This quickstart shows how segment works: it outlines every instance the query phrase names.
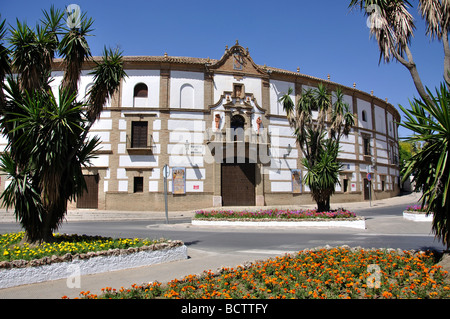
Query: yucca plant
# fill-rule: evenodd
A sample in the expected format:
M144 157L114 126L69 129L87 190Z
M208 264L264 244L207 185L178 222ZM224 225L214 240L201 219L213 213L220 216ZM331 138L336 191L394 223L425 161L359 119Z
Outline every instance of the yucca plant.
M86 139L88 131L98 117L105 103L119 86L124 75L121 52L106 51L102 61L96 64L95 70L102 69L101 76L94 75L94 88L83 103L76 100L78 93L78 85L83 64L92 56L86 38L91 29L92 21L83 16L80 25L69 29L63 29L61 21L63 17L62 11L52 7L49 12L44 12L44 18L34 31L24 23L17 22L17 27L10 29L10 49L5 51L2 41L5 40L4 22L0 24L0 80L3 90L7 94L1 96L0 107L0 128L8 140L8 144L4 154L0 158L0 168L9 175L10 182L1 196L6 207L14 207L16 217L26 232L26 240L30 242L52 241L53 237L52 233L58 229L67 211L67 203L86 189L82 169L89 164L98 143L98 138ZM64 75L56 97L50 87L53 58L58 55L62 57Z
M12 182L6 187L2 197L7 207L14 207L17 218L21 223L26 231L28 240L32 242L43 240L48 242L52 237L52 232L56 230L63 220L67 207L67 200L71 200L85 188L82 167L88 165L93 152L98 144L98 139L94 138L86 143L78 143L88 123L82 111L83 104L75 102L75 95L69 95L68 90L60 91L58 101L51 92L36 91L31 94L27 93L16 98L11 90L7 89L7 93L10 100L6 103L15 103L17 107L21 109L21 113L7 113L10 123L14 128L9 132L16 135L13 149L3 156L1 169L10 175ZM76 149L76 156L70 158L73 147L78 144L82 146Z
M348 135L354 123L354 117L343 97L342 89L335 88L335 100L332 104L332 95L326 85L320 84L316 89L304 90L296 105L291 98L292 91L291 87L280 99L297 141L299 148L303 154L302 164L307 171L304 182L311 189L311 194L317 205L318 211L328 211L330 207L330 198L335 190L335 185L339 183L339 174L341 166L338 159L340 137ZM313 118L313 111L317 111L317 118Z
M304 181L306 185L310 188L313 198L317 204L317 211L320 212L328 211L330 208L330 198L335 191L335 185L339 184L339 175L342 168L342 164L337 159L339 148L337 141L330 139L325 139L325 135L322 135L317 158L313 165L305 157L302 162L302 163L306 170L307 170Z
M422 192L421 203L427 214L433 213L432 229L437 239L449 248L450 244L450 158L449 154L450 132L450 93L447 85L443 84L434 93L427 89L430 100L423 100L415 99L410 103L411 109L406 109L400 106L405 115L405 119L401 125L415 133L405 140L415 143L419 143L422 147L405 163L402 173L404 177L412 175L416 190Z

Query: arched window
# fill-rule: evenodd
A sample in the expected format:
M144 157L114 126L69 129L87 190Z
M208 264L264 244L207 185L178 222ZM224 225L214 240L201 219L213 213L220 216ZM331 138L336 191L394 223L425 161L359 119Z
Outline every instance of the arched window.
M133 101L135 107L146 106L148 106L148 88L146 84L142 83L138 83L134 88Z
M244 129L245 121L244 117L240 115L236 115L232 116L230 123L231 128L234 129L240 128Z
M134 88L134 97L136 97L143 98L143 97L147 98L148 96L148 88L146 84L142 83L138 83Z
M180 107L182 108L186 108L191 109L195 107L194 100L194 89L192 85L188 84L185 84L181 86L180 93Z
M245 120L243 116L239 115L235 115L231 117L230 126L232 130L233 140L236 141L244 141L244 132Z

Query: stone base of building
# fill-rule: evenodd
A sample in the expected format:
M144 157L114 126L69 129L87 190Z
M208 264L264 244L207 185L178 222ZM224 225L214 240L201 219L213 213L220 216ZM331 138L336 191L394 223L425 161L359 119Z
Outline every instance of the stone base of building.
M165 199L163 193L118 193L104 193L103 201L99 201L98 210L135 211L165 211ZM213 207L223 207L222 196L214 195L210 193L189 193L180 195L168 194L168 211L183 211L210 208ZM298 194L286 193L270 193L268 194L255 196L255 205L244 207L281 206L293 206L316 205L309 193ZM362 192L355 192L351 193L337 193L332 196L331 203L342 203L343 208L345 208L345 203L367 201ZM377 191L372 194L372 200L379 200L396 196L400 193L397 191ZM75 202L71 202L68 208L73 210L77 208Z

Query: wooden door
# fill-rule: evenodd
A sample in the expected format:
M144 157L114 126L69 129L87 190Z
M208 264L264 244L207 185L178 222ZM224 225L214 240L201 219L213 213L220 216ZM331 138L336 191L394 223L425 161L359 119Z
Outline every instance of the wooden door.
M88 189L83 192L83 194L77 197L77 208L93 208L97 209L98 207L98 179L99 181L98 175L84 175L85 180L87 188Z
M223 163L221 170L221 181L222 201L224 206L255 206L255 164L249 163Z

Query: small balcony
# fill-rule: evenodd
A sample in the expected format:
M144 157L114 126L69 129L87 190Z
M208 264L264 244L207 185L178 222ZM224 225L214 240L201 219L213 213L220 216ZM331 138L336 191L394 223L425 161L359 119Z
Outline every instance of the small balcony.
M152 134L148 134L144 136L141 136L138 138L133 139L132 136L131 136L127 134L126 139L126 146L127 152L131 155L146 155L153 154L153 148L154 146Z
M227 143L237 143L260 144L270 144L270 134L266 131L259 133L256 132L252 129L246 129L245 131L242 129L236 129L226 128L228 129L217 131L207 130L205 136L205 141L207 144L214 143L226 144Z

